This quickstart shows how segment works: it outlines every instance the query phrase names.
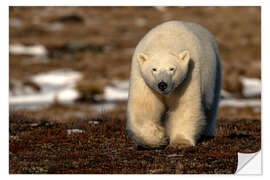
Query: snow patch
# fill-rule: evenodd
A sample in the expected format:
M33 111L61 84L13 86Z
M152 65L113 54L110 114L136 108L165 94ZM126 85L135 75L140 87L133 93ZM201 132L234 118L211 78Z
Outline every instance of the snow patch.
M103 113L103 112L112 110L116 107L116 103L114 102L104 102L106 103L102 103L92 104L90 107L98 113Z
M65 88L67 89L60 90L57 94L57 100L60 102L64 102L66 103L71 102L77 98L79 97L79 92L76 90L72 88Z
M240 79L243 86L242 94L246 97L248 98L255 97L259 97L261 94L261 80L257 78L251 78L241 77L241 79Z
M79 72L63 69L64 70L59 70L51 71L47 73L41 73L30 78L32 80L36 83L44 86L60 86L64 85L73 84L81 78L82 76Z
M108 101L127 101L128 99L129 82L130 81L121 81L123 82L114 83L114 85L109 86L105 87L104 92L104 99Z
M9 92L11 96L23 95L28 94L32 94L38 91L37 89L36 89L32 86L26 85L22 82L15 79L10 79L9 88Z
M50 105L55 101L65 104L71 103L79 97L79 92L75 88L76 82L82 77L80 73L69 70L57 70L49 72L46 73L42 73L29 78L29 80L37 84L41 89L41 91L37 93L27 94L22 94L15 96L10 95L9 101L12 108L26 108L33 109Z
M222 101L221 99L219 106L222 107L226 106L235 107L256 107L261 106L261 99L223 99Z
M35 45L29 46L25 46L21 44L13 44L15 45L10 45L9 47L9 51L11 54L18 55L22 55L39 56L47 56L48 52L46 48L42 45Z

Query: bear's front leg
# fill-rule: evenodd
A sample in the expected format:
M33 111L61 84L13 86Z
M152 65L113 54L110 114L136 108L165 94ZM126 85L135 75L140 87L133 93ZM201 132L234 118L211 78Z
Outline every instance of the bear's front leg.
M170 146L182 147L193 146L195 145L201 131L204 126L205 122L205 118L201 106L200 98L195 96L191 96L189 97L193 97L186 100L183 98L173 105L175 106L168 110L168 120L166 126L167 131L168 135L170 138Z
M164 105L155 97L148 97L154 95L149 95L144 98L136 96L132 96L129 98L127 118L128 118L127 129L129 136L135 141L137 145L140 145L145 147L156 148L168 145L168 138L164 135L166 135L164 126L162 124L162 117L165 111Z
M159 112L154 111L150 111L143 113L139 113L138 110L140 110L144 111L143 107L137 107L137 109L133 110L131 110L128 123L127 126L127 130L132 139L136 142L137 145L145 146L146 147L155 148L164 146L168 144L168 138L166 138L165 128L159 123L161 116L159 116Z
M136 142L137 145L142 146L148 148L156 148L163 147L168 145L168 138L166 138L165 133L165 128L161 126L154 123L148 122L146 121L147 123L138 124L127 130L130 131L132 139ZM138 121L140 121L139 118Z

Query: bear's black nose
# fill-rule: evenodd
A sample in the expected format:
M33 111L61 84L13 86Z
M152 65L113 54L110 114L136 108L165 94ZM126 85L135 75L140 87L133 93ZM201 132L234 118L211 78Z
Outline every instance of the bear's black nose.
M162 91L163 91L167 88L167 84L165 82L161 82L158 84L158 88Z

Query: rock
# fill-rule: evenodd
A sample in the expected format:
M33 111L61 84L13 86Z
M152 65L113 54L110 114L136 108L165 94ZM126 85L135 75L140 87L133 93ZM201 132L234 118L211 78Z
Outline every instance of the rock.
M140 27L142 27L146 25L147 23L146 19L142 18L138 18L135 20L135 24Z
M79 133L83 133L85 131L78 129L68 129L67 132L68 135L73 134Z
M179 154L171 154L166 156L169 158L178 157L183 157L183 155Z
M155 10L156 9L161 12L166 12L167 11L167 7L165 6L155 6Z
M64 16L57 18L51 21L55 22L70 23L84 23L84 19L80 16L76 14L72 14L70 15Z
M49 24L47 28L49 31L59 31L63 29L63 24L59 22L54 22L50 24Z
M233 98L233 95L227 91L223 89L221 91L221 97L222 99L226 99Z
M22 24L23 24L21 19L17 18L10 18L9 24L11 24L9 25L17 28L22 26Z
M99 124L99 121L89 121L88 124L95 124L95 125Z

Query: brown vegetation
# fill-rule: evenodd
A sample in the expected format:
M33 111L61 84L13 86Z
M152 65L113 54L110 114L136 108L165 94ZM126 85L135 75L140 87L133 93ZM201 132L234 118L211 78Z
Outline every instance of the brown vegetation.
M91 118L75 119L63 122L46 119L30 113L20 112L11 112L10 117L10 159L9 168L10 173L103 173L111 174L120 173L136 174L147 173L169 174L174 173L219 173L223 174L235 172L237 165L237 152L243 152L247 153L260 151L261 123L259 118L236 118L232 120L222 117L218 118L217 133L217 137L213 139L203 139L197 146L180 149L168 148L161 150L139 150L134 143L127 135L125 128L125 109L121 108L116 111ZM82 133L67 134L67 129L82 129Z

